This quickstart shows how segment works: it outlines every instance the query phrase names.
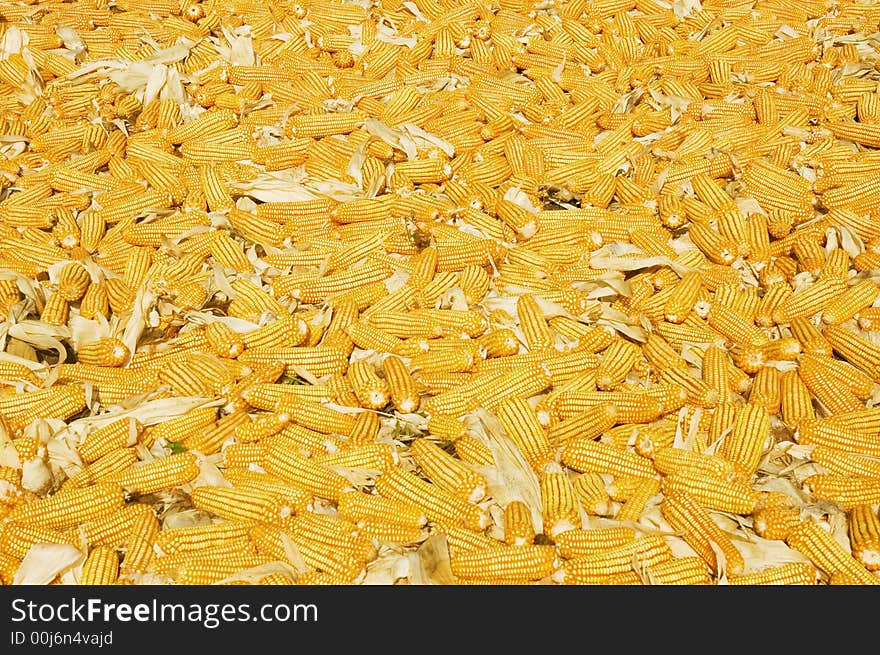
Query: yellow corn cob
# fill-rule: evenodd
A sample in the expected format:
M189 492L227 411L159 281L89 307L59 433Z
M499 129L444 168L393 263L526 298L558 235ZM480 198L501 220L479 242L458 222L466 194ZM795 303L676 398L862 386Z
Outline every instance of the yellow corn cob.
M646 574L651 584L670 585L690 585L711 584L711 579L709 570L705 561L699 557L680 557L645 568Z
M800 521L800 513L797 508L789 506L771 506L757 509L753 515L753 528L758 535L766 539L786 539L792 530Z
M664 315L666 320L673 323L681 323L693 308L696 302L702 282L701 276L695 271L688 271L674 287L674 293L667 299L663 309Z
M234 428L234 432L236 439L243 443L249 443L258 441L275 435L289 425L290 421L290 415L283 413L271 413L260 415L249 423L243 423Z
M815 412L809 390L796 371L787 371L781 374L780 383L780 401L782 417L786 425L791 429L796 428L801 421L807 421L815 418Z
M826 340L825 333L828 329L827 327L825 331L820 332L816 325L804 317L791 319L790 324L792 335L800 342L802 351L806 353L811 353L819 355L832 355L832 350L831 344Z
M483 335L478 337L477 341L481 347L486 349L487 357L507 357L518 353L520 345L515 333L507 328L499 328L490 331Z
M233 489L223 487L201 486L194 490L191 495L194 507L200 509L229 520L256 521L271 522L285 514L284 509L280 496L255 490Z
M577 471L586 472L607 473L611 475L618 476L653 477L656 473L650 460L627 450L595 441L589 438L576 437L566 444L561 454L561 461L567 466Z
M672 559L672 550L661 537L654 535L640 537L628 543L583 556L567 560L553 574L554 581L565 584L586 584L599 582L602 578L632 570L632 566L650 567Z
M521 451L528 462L536 472L542 470L544 465L552 459L552 452L549 440L534 411L527 401L517 398L509 398L496 407L497 416L507 435Z
M875 384L871 378L845 362L829 357L819 357L810 354L806 354L801 357L801 363L808 361L817 371L821 375L832 378L842 386L848 389L860 400L868 399L872 395Z
M361 412L355 417L355 422L349 435L349 439L345 442L345 446L356 448L374 443L381 426L378 414L371 412Z
M337 516L324 515L305 512L295 517L291 517L282 521L282 526L286 533L295 539L305 538L315 543L324 545L347 553L357 560L362 562L373 558L377 554L374 545L366 538L359 535L356 524Z
M137 461L137 455L132 448L119 448L84 466L82 470L69 478L68 485L84 487L104 480L114 474L130 467Z
M734 262L738 253L739 249L734 243L716 231L705 225L698 223L692 223L688 231L692 241L708 259L717 264L728 266Z
M554 388L575 380L594 376L593 370L598 365L598 357L592 353L576 351L570 353L545 359L543 363L551 378Z
M92 462L111 452L124 447L136 445L144 428L136 419L121 419L112 422L87 434L83 442L78 449L80 455L85 462Z
M233 468L227 462L227 467L224 472L226 479L238 489L258 491L279 496L291 510L299 512L312 509L313 497L309 492L286 483L278 478L246 468Z
M880 478L880 463L877 459L833 449L823 445L816 445L810 452L811 459L822 466L826 471L832 474L854 476L864 478Z
M730 577L727 584L734 585L817 585L817 570L810 564L802 562L790 562L782 565L768 567L755 572Z
M648 335L647 341L642 346L643 353L653 367L658 369L669 366L673 366L686 368L687 364L680 354L674 349L658 334L653 332Z
M588 530L575 529L563 532L555 539L559 554L566 559L571 559L588 556L631 543L636 539L636 533L634 529L626 527L614 527Z
M719 573L723 564L717 559L716 548L724 557L723 567L728 574L735 575L742 573L744 566L744 559L739 551L702 506L689 493L677 490L671 490L665 493L661 506L661 512L672 527L681 532L681 536L706 563L714 573Z
M234 436L236 429L246 424L249 416L243 411L236 411L224 416L202 430L183 438L180 443L185 449L198 451L205 455L209 455L219 452L224 442Z
M703 407L711 408L715 406L720 400L718 392L707 384L702 380L689 373L687 369L678 368L672 367L659 371L659 377L661 381L669 384L676 385L685 390L688 402Z
M252 366L257 365L273 364L279 362L285 364L287 375L295 375L298 367L303 369L317 377L339 373L346 373L348 366L348 359L345 353L328 347L294 347L288 346L271 348L263 346L253 348L249 347L237 358L241 363Z
M46 299L46 303L43 307L43 311L40 314L40 320L51 325L66 325L70 310L70 307L67 301L62 298L60 294L54 293Z
M119 572L119 559L116 550L109 546L95 546L83 564L79 581L80 585L110 585L116 582Z
M615 517L615 520L619 521L638 522L650 499L659 493L661 488L661 482L654 478L645 478L639 485L633 493L625 502Z
M859 399L850 389L842 385L834 378L826 374L824 367L814 359L804 356L798 370L799 376L814 398L832 414L851 412L857 411L864 408L864 404Z
M436 486L422 480L415 475L393 467L385 472L376 480L376 489L382 496L420 508L430 520L446 520L475 530L485 528L487 516L475 505L469 503Z
M581 523L575 492L568 478L567 473L546 471L540 477L540 487L542 503L542 517L544 528L544 533L551 539L564 532L579 527Z
M792 530L786 541L789 546L805 556L820 570L828 576L840 573L850 576L859 584L880 584L880 580L865 568L839 543L835 540L831 534L818 523L812 520L805 520Z
M146 495L165 489L170 489L193 480L199 473L196 456L190 453L178 453L149 462L139 463L127 470L109 477L106 481L116 484L137 495Z
M309 453L310 456L336 452L344 446L344 442L336 438L296 424L290 424L272 438L266 439L261 442L265 449L275 443L282 444L288 448Z
M852 508L848 518L849 538L853 557L864 565L866 569L870 571L880 570L880 519L872 505L860 505Z
M357 492L341 494L338 504L338 508L340 515L354 522L373 520L415 529L423 527L427 521L425 515L418 509L409 505L378 496Z
M670 447L673 443L675 439L675 429L670 422L662 422L649 427L647 426L638 426L631 430L625 445L629 445L631 440L633 441L632 445L636 453L644 457L652 459L663 449Z
M19 559L5 553L0 552L0 582L5 585L12 585L16 573L21 563Z
M125 498L120 487L110 484L103 483L81 489L75 488L65 489L46 499L18 505L6 518L11 521L59 529L71 527L82 522L95 519L120 509L124 504Z
M21 429L31 424L37 418L54 418L65 420L81 411L86 405L85 392L83 386L72 384L56 385L50 388L28 392L25 399L14 393L16 403L10 403L7 408L0 399L0 407L6 419L8 428L15 430Z
M450 373L469 371L473 368L475 358L473 352L465 347L445 349L433 349L413 355L410 359L409 369L413 372L417 370L425 374Z
M481 550L474 550L466 552L458 552L449 559L453 574L462 579L478 579L523 581L538 580L549 577L553 572L555 549L549 546L525 545L514 547L506 546Z
M880 408L875 407L870 409L861 410L851 413L845 413L830 417L822 421L824 423L846 427L854 431L864 433L870 433L880 427Z
M494 456L488 446L482 441L470 435L465 435L456 440L454 446L456 455L464 462L476 466L495 466L496 464Z
M750 475L756 471L767 446L770 432L770 417L766 408L762 406L753 404L744 404L737 408L731 431L722 441L721 445L717 452L744 473Z
M291 117L289 125L290 134L299 138L310 137L322 137L337 134L344 134L354 131L368 117L362 112L357 110L345 113L339 112L335 113L300 115Z
M346 585L363 576L364 563L343 550L328 547L320 542L306 537L288 535L280 529L266 525L258 525L251 528L250 535L259 550L273 558L284 561L288 559L285 542L292 542L307 566L315 568Z
M402 360L394 355L390 355L383 360L382 368L390 393L391 402L398 411L404 413L410 413L418 409L420 400L415 380L411 376Z
M174 392L183 396L206 397L212 397L217 394L232 381L231 376L215 356L187 353L167 363L158 373L158 378L161 383L169 385Z
M457 419L452 417L439 414L429 417L427 429L430 434L447 441L456 441L467 434L467 429L463 423Z
M697 470L685 469L679 469L664 478L663 483L664 494L668 496L671 492L684 492L692 496L695 501L706 508L738 514L751 514L755 509L757 502L757 493L747 484L735 478L731 479L721 479Z
M388 352L397 352L403 343L401 339L382 331L367 323L359 322L355 322L345 328L348 335L354 344L358 347L365 350L374 350Z
M717 331L732 343L761 347L770 340L762 329L758 327L735 311L716 302L712 304L707 316L707 321L710 327Z
M249 523L238 521L227 522L168 529L160 531L154 538L156 548L165 555L172 555L180 553L196 553L200 551L214 549L228 544L246 542L249 529Z
M183 585L205 585L215 583L237 572L250 568L264 565L271 561L269 557L247 553L235 553L225 553L211 556L211 553L185 560L175 568L176 582Z
M283 316L250 332L242 333L241 338L247 349L259 348L288 347L299 346L305 341L308 335L308 326L302 318L297 316Z
M804 479L804 490L818 500L828 500L836 503L845 508L853 508L860 505L870 505L880 503L880 480L868 480L833 474L816 474Z
M766 366L759 371L755 376L751 387L748 399L749 404L759 405L764 407L769 414L778 414L781 403L781 375L780 370L772 366Z
M398 463L399 459L395 446L388 444L380 444L374 443L356 447L343 449L338 452L317 455L314 457L315 461L325 466L351 468L360 468L384 471Z
M77 351L77 360L84 364L115 367L123 365L127 360L130 354L126 345L121 341L115 338L104 338L81 346Z
M122 572L144 572L151 562L154 555L153 544L159 532L159 524L154 512L140 514L132 524L130 535L126 542L125 551L121 567Z
M277 402L275 409L290 415L292 421L300 426L328 434L336 434L347 435L354 429L355 419L349 415L329 408L317 403L294 396L280 398Z
M648 423L658 419L665 409L662 403L654 397L653 393L632 392L624 390L603 392L578 391L563 395L558 400L557 410L563 419L567 419L583 412L603 407L612 410L607 413L617 423ZM670 388L666 387L655 390L658 394ZM678 389L672 391L677 394Z
M510 546L520 546L532 544L535 538L535 529L533 524L531 510L522 501L514 500L507 504L504 510L503 520L504 536L505 542Z
M486 481L484 477L447 453L427 439L415 439L410 446L410 452L416 462L426 475L433 483L457 496L470 502L477 502L482 499L486 491Z
M443 536L449 549L450 554L495 548L500 548L504 547L504 543L491 538L480 532L473 531L453 524L445 523L437 523L437 533Z
M226 325L218 321L207 324L205 330L205 335L214 353L219 357L236 358L244 351L245 345L243 338Z
M327 468L304 457L288 445L281 442L274 442L269 447L263 457L262 464L267 472L315 495L332 500L338 500L339 496L350 486L345 478Z
M232 520L221 523L212 523L180 528L174 528L160 531L154 538L156 548L164 555L175 555L179 553L197 553L204 550L210 550L235 544L243 544L247 541L249 522Z
M74 302L80 300L91 283L91 277L86 269L79 262L70 262L61 269L58 274L58 295L68 302Z
M74 537L67 532L63 532L36 525L30 525L22 524L7 520L0 531L0 552L19 560L23 559L32 545L38 543L61 544L74 544Z
M625 502L635 495L649 478L638 476L625 476L621 475L615 477L614 480L606 485L608 492L613 500L619 502Z
M529 351L535 351L550 347L553 343L553 334L544 317L543 312L534 296L526 294L519 297L517 301L517 312L520 326L525 336Z
M794 318L811 316L821 310L842 293L846 292L845 285L838 280L830 279L818 280L818 281L793 295L778 306L773 315L774 321L779 324L788 322Z
M726 352L721 348L717 346L710 346L704 351L701 364L701 375L704 382L710 387L718 393L721 402L725 402L729 397L731 391L730 370Z
M602 357L596 375L596 383L598 388L602 390L610 390L624 380L636 362L640 353L638 347L631 343L619 338L603 351Z
M652 458L656 469L665 475L669 475L680 469L687 469L701 471L723 479L734 472L734 468L731 462L717 455L709 455L669 446L658 448Z
M880 290L875 282L866 279L858 282L846 289L846 292L833 299L822 311L822 321L827 324L837 325L851 318L864 308L872 306L877 299Z
M766 328L772 327L775 323L773 316L776 309L791 296L792 292L790 285L783 281L770 283L767 287L755 314L755 322L759 327Z
M333 391L330 378L327 385L283 384L277 384L255 380L250 384L242 385L241 393L245 402L252 408L273 411L280 407L294 403L298 400L304 400L316 403L329 402L333 397ZM271 378L276 372L283 372L283 365L280 370L276 367L271 367Z
M362 359L351 363L348 368L347 375L355 395L362 406L369 409L380 409L387 405L390 399L390 392L388 383L377 375L373 365Z
M224 465L227 470L238 469L243 466L251 464L258 464L262 457L265 451L265 444L255 443L250 443L246 444L231 444L223 449L223 461Z
M827 419L818 419L816 420L806 420L801 422L795 434L796 441L801 444L816 444L836 450L846 451L855 454L871 457L880 457L880 447L874 435L862 430L855 429L845 424L839 424Z
M369 538L372 542L382 544L388 543L403 546L413 545L424 540L425 535L422 529L383 521L370 518L366 518L357 523L359 535Z
M617 410L615 405L599 405L593 406L585 411L565 419L554 425L547 431L547 436L551 444L555 446L568 444L574 439L594 439L608 430L617 422ZM565 402L564 398L561 404Z
M139 503L134 503L98 519L84 523L83 530L88 542L94 545L123 546L131 534L133 526L146 514L154 515L153 510L147 505Z
M590 352L599 352L609 347L615 338L611 331L602 327L590 327L565 316L552 317L548 322L552 329L562 335L579 341L577 348Z

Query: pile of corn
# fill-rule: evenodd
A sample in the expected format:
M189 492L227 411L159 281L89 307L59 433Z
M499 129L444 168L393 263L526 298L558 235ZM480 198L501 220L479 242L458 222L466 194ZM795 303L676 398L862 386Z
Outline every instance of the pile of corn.
M839 0L332 0L261 2L238 0L27 0L0 4L0 579L4 583L235 584L877 584L880 580L880 254L880 4Z

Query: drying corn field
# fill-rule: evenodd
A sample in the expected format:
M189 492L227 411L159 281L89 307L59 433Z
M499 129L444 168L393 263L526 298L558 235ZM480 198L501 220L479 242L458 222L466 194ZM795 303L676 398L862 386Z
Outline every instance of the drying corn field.
M0 4L0 575L3 584L356 584L866 585L880 583L880 3L839 0L284 0L262 3L251 0L8 0Z

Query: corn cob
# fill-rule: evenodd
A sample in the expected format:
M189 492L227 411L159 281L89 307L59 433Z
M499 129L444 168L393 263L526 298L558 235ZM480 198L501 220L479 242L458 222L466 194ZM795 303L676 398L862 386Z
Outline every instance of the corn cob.
M83 564L79 582L82 585L110 585L116 582L119 572L119 559L115 549L108 546L95 546Z
M199 474L199 469L196 456L190 453L177 453L149 462L140 462L129 469L109 477L106 481L119 485L131 493L138 495L146 495L165 489L169 489L192 480Z
M848 575L859 584L878 584L878 579L866 569L840 544L833 538L831 534L818 523L812 520L805 520L792 530L785 542L791 547L804 555L820 570L829 576L839 573Z
M384 497L413 506L419 507L430 520L444 520L463 525L471 529L481 529L485 527L487 518L476 505L471 504L409 473L393 468L383 473L376 481L376 489Z
M728 584L733 585L812 585L817 584L818 572L811 564L799 562L790 562L782 565L768 567L758 571L729 578Z
M706 563L714 573L719 573L723 569L731 575L741 574L744 567L744 560L740 552L714 521L705 508L698 504L698 500L685 491L673 490L664 495L661 505L662 514L671 526L682 533L682 537ZM719 553L723 557L723 561L718 557Z
M604 577L627 572L634 566L653 566L672 559L672 550L661 537L654 535L638 538L628 543L581 557L566 560L553 575L554 581L565 584L597 583Z
M548 577L552 574L555 555L555 548L548 546L524 545L523 546L495 548L457 553L450 558L450 563L453 574L460 578L521 581L538 580Z
M880 570L880 519L872 506L868 505L860 505L852 508L848 518L849 536L853 557L860 562L867 570L872 571Z

